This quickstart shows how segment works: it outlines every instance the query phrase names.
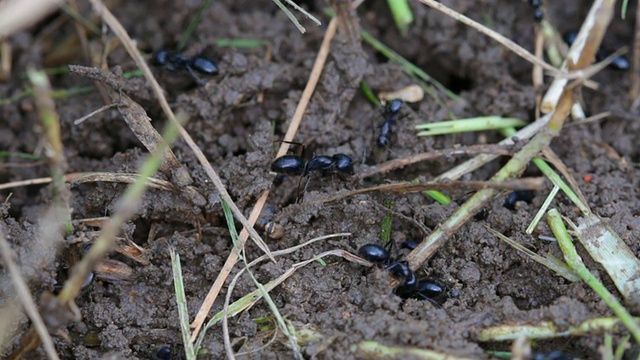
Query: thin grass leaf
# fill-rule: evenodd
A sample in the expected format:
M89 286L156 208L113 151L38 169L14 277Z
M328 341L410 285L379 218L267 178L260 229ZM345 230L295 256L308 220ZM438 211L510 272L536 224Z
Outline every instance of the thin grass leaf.
M626 350L630 347L630 340L631 336L630 335L626 335L620 340L614 354L614 360L621 360L624 358L624 354Z
M452 92L417 66L398 54L366 32L362 30L361 35L363 40L386 57L402 66L404 71L411 76L419 79L431 85L443 93L452 100L463 103L466 101ZM444 105L438 97L434 90L428 87L423 87L427 93L435 99L442 105Z
M436 190L426 190L422 193L429 196L442 205L447 205L451 203L452 199L448 196L441 192Z
M301 33L304 34L307 30L300 24L298 20L292 12L279 0L272 0L285 14Z
M196 360L196 352L190 340L189 314L184 289L184 285L179 254L176 253L174 247L169 247L173 277L174 286L178 311L180 322L180 327L182 336L182 340L185 351L185 355L188 360Z
M489 232L517 250L528 256L533 260L539 263L553 271L558 275L566 279L571 282L575 282L580 280L580 277L564 262L551 255L542 256L525 247L525 246L493 229L486 227Z
M556 186L558 186L581 211L585 215L592 213L586 204L583 203L575 192L571 188L553 169L547 162L540 158L534 158L532 161L541 172ZM514 128L506 128L501 130L502 135L508 138L515 135L516 131Z
M640 307L640 261L633 252L613 229L595 214L590 215L579 219L577 225L570 223L579 241L593 259L601 264L614 283L619 292L622 294L627 304L636 308Z
M409 5L407 0L387 0L387 2L395 22L396 26L402 35L406 35L408 31L410 26L414 20L412 11Z
M560 188L558 186L554 186L554 187L547 197L542 205L536 214L528 227L525 232L526 234L531 235L534 230L546 212L551 203L557 194Z
M380 237L383 244L387 244L390 240L391 234L391 226L393 219L393 214L389 213L385 215L381 224L381 228ZM391 206L390 202L387 202L386 207L390 209L392 207Z
M627 11L628 9L628 0L623 0L621 7L621 19L624 20L625 20Z
M594 290L616 315L633 336L636 342L640 342L640 325L620 303L586 267L577 253L560 215L556 209L551 209L547 214L547 220L557 239L568 265L575 271L586 284ZM624 269L624 273L628 269Z
M200 23L203 11L211 4L212 0L204 0L198 8L193 15L193 17L184 33L182 35L179 41L177 46L176 51L179 52L183 50L192 34Z
M399 359L403 359L407 358L416 359L443 360L469 360L471 358L455 356L447 353L413 347L404 346L400 347L387 346L375 341L362 341L353 346L358 353L365 358L372 358Z
M225 201L221 201L221 204L227 225L233 244L237 247L238 235L237 230L235 226L233 214L227 203Z
M526 125L526 122L520 119L514 118L505 118L494 116L488 116L484 117L480 117L437 122L420 124L415 126L415 130L425 130L418 133L417 136L429 136L447 134L466 132L481 131L518 127Z
M376 106L381 106L380 102L371 89L364 81L361 81L360 86L361 91L362 91L365 96L370 102Z
M27 153L14 152L8 151L0 151L0 158L19 158L31 160L43 160L44 158L43 156L35 155Z
M480 342L509 341L515 340L519 337L524 336L532 340L539 339L559 338L561 337L590 335L599 332L619 332L620 319L607 317L608 318L595 318L589 319L576 326L571 326L560 328L551 321L545 321L535 324L504 324L483 328L476 337L476 340ZM634 318L635 321L640 320L640 318Z
M270 43L266 40L256 39L217 39L215 42L217 47L224 47L243 48L247 48L251 49L253 48L257 48L261 46L267 45Z

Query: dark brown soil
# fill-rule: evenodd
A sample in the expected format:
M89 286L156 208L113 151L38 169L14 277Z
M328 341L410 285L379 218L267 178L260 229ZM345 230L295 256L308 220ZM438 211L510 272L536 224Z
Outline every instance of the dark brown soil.
M485 224L541 253L561 254L556 244L524 235L524 230L549 191L540 191L532 202L512 211L503 207L504 195L492 200L487 219L467 224L420 270L420 275L438 280L447 287L449 296L440 309L428 301L403 300L391 294L390 279L384 271L361 267L339 258L328 258L326 266L312 262L270 293L283 316L297 328L310 327L327 336L324 342L303 346L304 356L325 359L365 358L351 347L362 340L375 340L389 346L413 346L471 358L491 358L485 350L509 350L509 344L476 342L474 335L481 327L517 321L532 323L548 319L563 328L593 317L612 315L602 301L583 283L571 284L488 234ZM308 31L303 36L271 1L214 1L206 10L187 47L192 53L202 49L219 64L220 74L199 87L186 74L165 72L158 75L174 109L184 109L190 116L186 127L222 178L239 208L247 215L261 192L272 186L269 166L305 85L326 28L302 20ZM54 336L61 358L96 359L110 352L122 358L150 359L158 348L169 344L182 359L182 346L167 243L176 248L181 257L189 311L195 315L232 247L215 188L183 141L172 146L179 160L191 171L196 189L207 198L207 206L194 206L179 195L151 189L124 234L145 249L148 266L114 255L134 269L130 281L97 280L76 300L83 319L67 327L65 336ZM467 102L464 106L445 99L446 108L430 97L402 109L388 157L401 158L418 152L500 141L500 136L493 132L417 138L413 129L417 123L447 119L450 110L457 118L487 115L501 115L531 120L534 104L530 65L485 36L414 1L415 24L404 38L397 32L385 1L368 1L357 11L363 28L458 93ZM588 113L612 112L612 117L585 125L567 126L552 147L574 175L595 213L606 218L637 255L640 250L640 149L637 145L640 123L629 109L630 74L606 69L595 77L601 89L583 91ZM420 194L366 194L320 205L309 202L373 183L312 177L301 203L294 203L298 181L291 177L272 191L267 204L275 210L273 220L287 230L283 239L268 241L272 250L287 248L318 236L340 232L352 232L352 237L323 241L253 269L255 275L263 284L277 277L293 264L334 248L355 252L362 244L379 242L385 205L431 229L448 217L468 195L466 190L446 192L457 201L445 207ZM353 47L339 34L332 43L329 59L296 137L314 154L346 153L358 161L356 172L373 163L371 153L382 117L358 90L361 78L375 91L395 89L413 82L399 68L366 45ZM99 91L57 99L69 172L109 171L134 173L147 153L114 108L75 126L73 121L105 104ZM108 6L146 53L161 48L174 49L200 2L111 2ZM83 63L79 48L57 61L51 54L76 33L70 20L54 31L49 28L64 15L56 14L35 28L11 37L14 48L14 77L0 85L0 97L8 98L24 91L26 65L34 63L50 67ZM22 260L37 236L37 226L53 195L50 186L37 185L1 191L3 229ZM480 1L444 1L457 10L484 23L528 49L533 49L534 26L532 10L526 1L484 0ZM293 358L282 337L262 348L274 335L255 320L271 316L268 306L263 302L230 321L230 334L236 351L253 351L248 358ZM0 148L6 152L39 153L38 116L31 97L1 107ZM111 215L127 184L96 182L72 187L73 220ZM28 274L35 295L52 290L65 280L69 247L60 248L57 262ZM602 335L536 342L537 351L561 350L582 358L597 358ZM462 159L445 158L397 170L374 181L435 177ZM548 7L547 16L562 32L577 29L588 9L585 2ZM611 48L631 45L634 21L617 16L604 39ZM49 176L47 166L0 167L0 183ZM219 38L261 38L271 43L271 58L265 58L266 47L248 49L211 46ZM394 216L391 237L398 243L426 235L413 222ZM143 106L159 130L166 122L158 105L147 92L128 94ZM203 346L211 359L225 358L221 326L210 329ZM91 81L68 75L55 75L51 79L55 89L94 85ZM109 64L129 71L136 67L120 47L109 56ZM234 289L234 300L256 288L246 275ZM75 227L68 242L90 238L96 227ZM472 179L487 180L501 165L495 161L472 175ZM553 205L572 217L578 212L563 195ZM326 6L321 0L304 2L317 15ZM246 246L250 260L261 254L253 244ZM587 265L605 279L603 270L587 260ZM4 283L0 298L14 292ZM42 359L45 353L39 348L29 356ZM546 226L541 226L537 234L552 235ZM10 158L5 163L27 163L24 159ZM222 295L211 311L222 309ZM534 168L526 174L540 175ZM582 180L591 173L593 181Z

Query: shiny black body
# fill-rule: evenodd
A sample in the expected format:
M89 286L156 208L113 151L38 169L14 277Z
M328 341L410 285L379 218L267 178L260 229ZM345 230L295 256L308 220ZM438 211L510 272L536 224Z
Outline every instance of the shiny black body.
M532 357L532 360L570 360L574 359L574 357L569 355L567 355L561 351L553 351L547 353L539 352L535 353Z
M337 172L343 174L352 175L354 174L353 159L347 155L339 153L332 156L335 162L335 168Z
M613 59L607 66L611 69L622 71L627 71L631 69L631 63L624 55L620 55ZM600 61L604 60L614 52L604 49L599 49L596 54L596 61Z
M197 72L206 75L218 75L218 69L215 63L211 60L199 55L192 58L189 58L180 54L173 54L165 50L159 50L154 54L152 63L157 66L161 66L165 69L171 71L181 71L186 70L197 79L199 79L194 72Z
M568 32L564 34L563 35L563 39L565 43L569 46L570 46L574 43L577 38L578 34L577 32Z
M529 1L530 5L534 8L534 21L538 22L539 23L543 20L544 16L544 11L542 7L543 5L543 1L541 0L531 0Z
M544 12L542 8L536 8L534 11L534 21L538 23L540 23L544 18Z
M396 261L392 260L389 250L386 248L376 244L365 244L358 250L358 254L363 258L375 264L384 266L384 269L388 271L395 278L403 280L403 285L407 285L405 283L413 278L413 283L415 283L415 277L413 273L410 269L407 262L403 261Z
M623 71L627 71L631 69L631 63L623 54L613 59L613 61L607 66L610 68L616 70ZM602 61L612 54L614 53L608 49L600 48L596 53L595 57L598 62ZM576 39L578 34L577 32L568 32L563 35L563 39L567 45L571 46Z
M414 250L419 244L420 243L413 240L408 239L402 243L401 243L400 247L403 248L410 250Z
M218 75L218 69L215 63L211 60L201 56L198 56L192 59L189 66L194 70L207 75Z
M395 99L390 101L387 105L385 109L385 114L388 116L392 116L398 114L403 104L403 103L400 99Z
M405 281L411 279L412 275L415 278L414 274L410 269L407 262L403 261L393 261L384 268L389 271L391 275L395 278L405 280Z
M477 212L474 216L474 218L476 221L480 221L486 219L486 216L487 218L489 212L488 211L486 208L482 208L481 210Z
M271 165L271 171L282 174L293 175L302 175L306 176L319 171L322 176L334 174L352 175L354 173L353 164L353 160L348 156L344 154L336 154L332 156L324 156L326 155L317 156L306 162L302 157L296 155L288 154L277 158Z
M154 52L152 64L158 66L164 66L169 64L170 62L170 54L168 51L164 50L160 50L155 53Z
M172 358L172 351L170 347L162 347L153 355L152 360L171 360Z
M395 290L396 295L404 299L408 299L410 298L420 300L426 300L432 303L434 306L439 307L446 301L447 296L444 287L435 281L428 279L422 279L412 283L409 281Z
M445 288L441 285L433 280L427 279L421 279L416 285L414 291L414 295L418 298L425 298L436 299L440 297L445 294Z
M403 104L402 100L394 99L389 102L385 107L383 114L385 120L380 127L380 133L377 139L377 145L380 147L388 147L391 141L392 129L392 125L394 124L396 115L398 114Z
M363 258L369 261L374 263L379 264L387 262L390 258L390 254L388 250L381 246L376 244L365 244L358 250L358 254Z
M388 249L376 244L365 244L358 250L358 254L363 258L378 265L383 265L385 270L389 271L390 275L395 278L402 281L401 285L395 289L395 294L404 299L412 298L420 300L426 300L439 307L446 299L446 295L445 288L434 280L426 279L418 280L406 261L392 260Z
M535 194L533 191L522 190L518 191L514 191L508 194L506 198L503 206L510 210L516 210L516 202L523 201L527 203L531 203L531 202L535 196Z
M306 166L306 162L301 157L294 155L283 155L275 160L271 165L271 171L282 174L293 175L301 175L305 173Z
M321 155L323 156L317 156L308 161L305 170L304 175L308 175L314 172L319 171L324 175L329 174L334 166L335 162L334 157L327 156Z

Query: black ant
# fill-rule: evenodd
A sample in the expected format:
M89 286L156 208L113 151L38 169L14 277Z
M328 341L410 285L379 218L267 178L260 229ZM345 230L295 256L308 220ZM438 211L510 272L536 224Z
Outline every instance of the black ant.
M427 279L422 279L413 284L405 284L397 288L395 294L403 298L411 298L419 300L426 300L439 307L446 299L445 287L435 280Z
M441 307L441 303L445 300L446 296L444 287L435 281L427 279L418 280L409 267L407 262L392 259L388 248L392 245L391 240L386 248L376 244L368 244L364 245L358 250L358 254L363 258L371 262L383 266L394 278L404 281L395 291L395 294L404 299L412 298L420 300L426 300L432 303L434 306Z
M544 16L544 10L542 9L543 1L541 0L531 0L529 1L530 5L534 8L534 22L535 20L538 24L539 23L543 20Z
M284 155L274 160L270 167L271 171L279 174L301 176L307 177L307 186L310 179L309 176L318 171L322 177L336 174L341 177L354 174L353 158L345 154L339 153L331 156L324 155L316 156L307 161L302 156L290 154ZM278 186L282 181L283 176L279 176L274 179L273 184ZM302 178L298 183L298 194L300 194L300 185ZM304 145L291 142L293 144L302 145L304 150Z
M392 129L392 125L395 121L395 117L399 112L403 104L402 100L394 99L389 102L385 107L383 111L383 115L385 120L380 127L380 134L377 139L377 145L380 147L386 147L390 144L391 140Z
M284 155L275 159L270 168L272 172L288 175L297 175L308 176L315 172L320 172L322 177L334 174L350 175L354 175L353 159L345 154L339 153L331 156L322 155L314 157L307 161L302 156L290 154ZM304 152L304 145L299 143L291 142L287 143L303 146L303 154Z
M536 353L532 356L532 360L569 360L574 359L574 357L566 354L561 351L553 351L546 353L542 352L538 352Z
M612 60L608 67L615 70L626 71L630 69L631 67L630 61L623 55L620 55ZM599 62L605 59L613 53L611 50L601 48L596 52L595 59ZM568 32L563 35L563 39L567 45L571 46L575 41L578 35L578 32Z
M206 75L218 75L218 69L215 63L211 60L205 57L199 55L192 58L189 58L180 54L173 54L165 50L158 50L153 56L153 64L157 66L161 66L165 69L171 71L178 71L187 70L192 77L200 83L205 82L195 73L197 72Z
M522 201L528 203L529 205L535 196L535 194L533 191L525 190L520 190L518 191L514 191L508 194L506 198L503 206L510 210L516 210L516 203Z
M171 360L172 358L172 350L170 347L166 346L159 349L157 351L152 357L153 360Z

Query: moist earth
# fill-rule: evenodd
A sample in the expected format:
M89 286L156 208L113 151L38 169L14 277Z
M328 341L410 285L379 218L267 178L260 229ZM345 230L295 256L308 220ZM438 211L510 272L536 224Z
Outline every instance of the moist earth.
M399 247L404 241L422 239L431 230L453 213L470 195L467 189L447 189L454 202L444 206L419 193L368 193L321 203L321 199L390 180L432 179L465 158L450 156L418 164L365 180L336 176L287 177L276 187L269 169L305 86L329 19L322 15L326 3L306 0L302 5L323 20L319 27L301 18L307 32L303 35L271 1L214 1L204 11L184 53L203 53L217 62L220 73L199 86L186 72L156 71L173 109L182 109L190 116L185 127L220 175L240 210L247 216L262 191L272 188L262 222L273 221L286 232L281 239L266 239L271 250L283 250L319 236L345 232L351 235L321 241L253 268L253 275L263 284L277 277L294 264L335 248L355 253L361 245L380 242L381 224L391 209L394 257L407 253ZM480 343L474 339L481 327L506 323L552 321L562 329L593 317L613 316L601 300L584 283L570 283L492 236L485 228L490 227L536 251L562 257L556 243L538 239L537 235L551 235L550 229L542 223L531 237L523 233L551 188L548 182L529 204L520 202L514 211L503 207L506 191L489 203L486 218L466 224L417 272L446 286L447 298L442 304L395 297L387 271L368 268L331 256L303 267L269 294L285 320L299 330L310 329L321 333L324 339L302 346L304 357L323 359L368 358L352 348L362 340L375 340L387 346L413 346L457 356L488 359L487 350L509 350L509 343ZM233 247L215 187L183 140L172 146L179 161L191 172L196 190L206 198L206 205L196 206L179 194L152 188L144 195L142 205L120 234L144 248L145 265L116 254L110 257L128 265L134 272L124 279L96 279L75 301L83 318L54 337L61 358L97 359L107 354L130 359L150 359L161 346L171 346L176 359L184 358L168 248L173 247L181 257L188 310L192 319ZM457 103L442 94L402 107L389 148L383 150L382 158L397 159L421 152L500 141L496 131L421 138L415 137L414 125L446 119L496 115L532 120L536 94L531 82L531 65L482 34L414 1L411 5L416 20L406 35L398 33L385 1L366 1L357 11L362 28L437 79L465 100ZM584 124L569 124L551 147L570 170L595 213L605 218L637 256L640 251L639 123L627 95L632 82L630 74L606 69L594 77L601 88L581 92L588 114L611 113L606 119ZM359 91L361 80L376 92L393 90L415 82L398 67L364 43L360 48L340 33L334 39L319 83L294 140L304 144L306 156L345 153L356 161L356 175L381 160L375 141L384 117ZM106 104L92 81L66 74L50 76L54 89L87 88L91 90L56 99L68 172L135 172L148 153L113 108L76 125L73 121ZM54 194L50 185L32 185L2 190L2 226L36 298L45 291L56 291L67 277L73 243L95 238L97 227L77 225L57 252L37 246L38 228ZM34 28L12 36L14 76L0 85L2 99L18 95L28 86L24 75L28 64L54 67L85 63L78 45L62 52L76 33L68 18L54 32L53 23L66 17L59 12ZM201 4L195 1L111 2L107 5L145 53L175 47ZM233 349L255 359L293 358L286 339L278 332L268 306L262 301L228 322ZM528 49L533 49L535 21L528 1L442 1L458 11L494 29ZM39 117L31 97L1 107L0 148L11 153L40 153ZM112 215L126 183L92 182L71 187L74 220ZM536 342L536 351L561 350L578 358L597 358L603 335L594 335ZM562 32L578 29L589 7L583 2L552 2L544 15ZM0 169L2 183L50 176L47 166L11 156ZM617 14L603 41L610 48L632 45L633 15L624 20ZM166 123L161 110L141 78L134 79L141 90L128 95L143 106L158 130ZM225 358L221 326L208 330L201 358ZM121 46L109 54L108 64L131 72L136 66ZM216 47L216 39L264 39L267 45L251 48ZM466 178L486 181L507 159L501 157ZM240 277L231 297L232 301L256 289L247 274ZM567 198L559 195L553 205L569 217L579 214ZM615 291L605 272L580 249L588 267ZM262 255L259 249L248 241L245 256L250 260ZM12 343L14 348L29 325L22 322ZM226 285L211 312L221 311ZM11 286L5 280L0 294L12 294ZM27 358L44 358L40 347ZM525 175L540 176L532 167ZM636 14L633 1L627 14Z

